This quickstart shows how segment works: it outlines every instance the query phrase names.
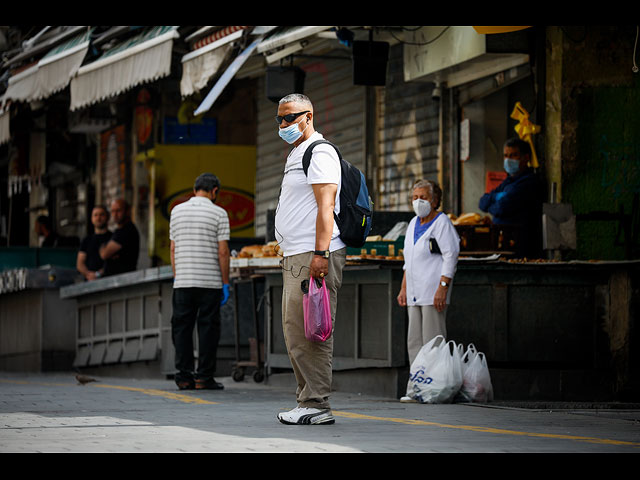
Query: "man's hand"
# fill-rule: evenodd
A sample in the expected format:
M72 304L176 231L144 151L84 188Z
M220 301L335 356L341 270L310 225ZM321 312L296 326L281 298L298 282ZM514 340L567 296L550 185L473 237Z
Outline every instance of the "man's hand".
M446 287L438 286L434 298L434 306L438 312L442 312L446 307L447 289Z
M229 298L230 294L229 287L230 289L229 284L224 284L222 289L223 297L221 302L221 306L225 305L227 302Z
M320 279L328 275L328 259L325 258L318 255L314 255L310 265L310 276L314 278Z

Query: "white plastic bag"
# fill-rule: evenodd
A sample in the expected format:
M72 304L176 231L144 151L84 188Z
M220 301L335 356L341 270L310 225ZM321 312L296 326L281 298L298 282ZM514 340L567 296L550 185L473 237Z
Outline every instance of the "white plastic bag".
M493 400L493 390L486 357L483 352L477 352L473 344L470 344L462 359L463 369L463 382L456 400L459 401L483 403L489 402Z
M443 336L437 336L422 347L411 366L410 373L410 381L414 398L421 403L451 403L462 385L462 372L460 350L453 341L446 342Z

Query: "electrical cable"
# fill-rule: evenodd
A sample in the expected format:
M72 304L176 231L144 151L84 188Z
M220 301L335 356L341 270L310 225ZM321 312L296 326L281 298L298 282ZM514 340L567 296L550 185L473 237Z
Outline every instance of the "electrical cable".
M391 30L389 31L391 36L399 42L404 44L416 46L420 46L427 45L434 42L440 38L451 26L446 26L437 36L430 40L423 42L409 42L401 39L395 36L394 32ZM402 29L409 31L417 31L420 27L415 28L417 29L412 30L404 28Z

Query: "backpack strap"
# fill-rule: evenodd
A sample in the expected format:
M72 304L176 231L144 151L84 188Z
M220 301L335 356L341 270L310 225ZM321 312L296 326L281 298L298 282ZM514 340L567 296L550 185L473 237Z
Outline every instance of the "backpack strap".
M326 140L322 139L314 142L308 146L303 155L302 164L305 175L306 176L309 168L313 149L316 145L321 144L328 144L334 147L337 153L340 160L342 159L341 153L336 145Z

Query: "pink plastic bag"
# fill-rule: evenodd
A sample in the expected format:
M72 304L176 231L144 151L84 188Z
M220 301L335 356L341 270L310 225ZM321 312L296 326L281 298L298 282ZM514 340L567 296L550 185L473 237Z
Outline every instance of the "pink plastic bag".
M329 293L323 278L322 284L319 288L314 278L310 278L308 293L303 294L303 304L305 335L308 340L314 342L324 342L329 338L332 332L332 325Z

